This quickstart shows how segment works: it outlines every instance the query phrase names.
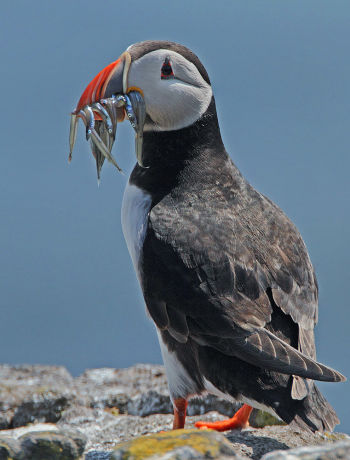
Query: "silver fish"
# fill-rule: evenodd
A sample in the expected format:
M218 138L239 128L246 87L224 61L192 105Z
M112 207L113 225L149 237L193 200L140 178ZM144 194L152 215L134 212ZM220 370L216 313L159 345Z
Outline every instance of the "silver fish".
M90 145L94 158L95 156L97 173L98 185L100 182L100 174L105 158L101 153L101 152L94 142L90 138ZM104 128L103 121L99 120L95 122L95 127L96 131L101 138L101 141L104 136L103 137L103 132Z
M70 148L69 161L71 158L74 145L76 139L78 118L81 118L86 128L86 139L90 140L91 150L96 160L97 176L99 181L102 167L106 158L110 162L120 171L122 170L117 163L111 153L116 134L118 121L122 121L126 115L135 131L135 152L139 166L145 167L142 160L143 132L146 116L146 111L144 99L140 92L136 91L132 91L127 94L119 94L92 104L92 106L87 105L77 113L74 112L71 117L70 137L69 138ZM95 120L95 111L102 119Z
M77 114L73 113L71 114L70 127L69 142L70 150L68 160L70 163L72 159L72 155L74 147L76 141L78 122Z
M117 163L114 158L111 154L107 147L98 134L95 129L92 129L91 134L91 139L95 145L106 159L110 162L121 172L122 172L122 170Z
M89 140L91 136L92 131L94 130L95 124L95 119L94 114L92 108L88 105L83 108L85 113L87 122L86 127L86 140Z
M81 118L83 121L85 126L87 126L88 122L87 121L86 113L82 110L81 109L77 115L77 117Z
M127 94L121 94L116 96L116 100L117 104L119 107L124 106L127 116L133 128L136 129L137 124L137 120L131 104L131 102Z
M113 133L113 126L111 118L109 114L105 108L98 102L97 102L92 105L92 107L93 111L97 112L102 118L107 128L109 134L112 135Z
M126 113L132 126L136 131L138 122L137 118L135 114L133 106L129 97L130 92L129 94L124 94L125 102L126 100L125 107Z
M131 91L128 95L129 100L131 105L133 109L134 114L137 121L135 128L134 128L136 133L135 140L135 151L138 164L142 167L146 167L143 163L142 153L143 147L143 133L146 116L146 109L144 99L141 94L137 91Z
M117 112L117 108L115 102L115 98L109 98L107 99L101 99L100 103L105 109L109 115L112 123L112 134L114 140L116 136L116 135L118 119Z

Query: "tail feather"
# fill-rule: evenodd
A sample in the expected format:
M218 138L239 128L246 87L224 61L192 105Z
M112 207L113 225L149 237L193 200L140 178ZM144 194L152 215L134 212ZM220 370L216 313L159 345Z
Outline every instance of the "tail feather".
M314 432L317 431L323 432L324 431L333 431L334 427L340 422L333 407L328 403L317 387L313 383L313 387L308 396L304 400L296 401L296 411L292 420L287 422L292 426L310 430Z
M248 333L245 331L242 333L237 332L235 337L229 339L225 338L210 337L206 337L206 340L209 344L225 354L235 356L253 365L285 374L294 375L315 380L334 382L341 382L347 380L342 374L329 367L317 362L291 346L266 329L260 328Z

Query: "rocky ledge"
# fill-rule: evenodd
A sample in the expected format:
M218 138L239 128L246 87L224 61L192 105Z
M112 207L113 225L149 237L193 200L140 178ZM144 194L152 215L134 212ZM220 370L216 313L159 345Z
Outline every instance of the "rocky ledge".
M0 365L0 459L27 460L66 460L82 458L86 460L146 459L224 459L228 458L276 460L285 459L350 459L350 438L343 434L315 434L293 430L286 426L279 426L278 421L269 415L260 411L253 411L252 428L242 431L232 431L225 435L208 430L195 430L194 423L198 420L215 420L231 416L238 407L225 400L208 395L202 399L190 400L186 430L170 431L172 420L172 409L168 393L163 367L155 365L137 365L127 369L92 369L74 379L65 368L50 366L18 366Z

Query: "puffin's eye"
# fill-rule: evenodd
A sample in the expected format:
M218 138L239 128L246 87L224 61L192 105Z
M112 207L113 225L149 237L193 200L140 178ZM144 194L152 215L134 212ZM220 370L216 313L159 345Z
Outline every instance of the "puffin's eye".
M174 78L174 75L169 57L166 57L161 69L161 79L169 79Z

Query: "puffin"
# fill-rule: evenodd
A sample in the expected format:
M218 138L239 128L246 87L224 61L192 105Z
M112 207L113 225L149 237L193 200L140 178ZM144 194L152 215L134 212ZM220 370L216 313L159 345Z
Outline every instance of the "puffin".
M226 151L221 136L212 87L207 71L197 56L185 46L169 41L145 41L132 45L115 61L99 72L84 91L72 115L70 140L71 154L75 139L77 119L83 119L96 161L98 176L105 158L117 166L111 151L118 122L128 118L136 132L135 145L137 161L126 186L122 206L122 227L128 249L142 290L147 312L156 327L174 411L173 429L184 429L188 399L209 393L244 403L228 421L197 422L196 426L220 431L247 428L252 407L266 410L287 424L306 430L330 432L339 421L334 410L315 385L314 381L342 382L346 380L342 374L316 360L314 329L318 319L318 286L314 270L304 242L296 227L276 204L253 188L240 172Z

